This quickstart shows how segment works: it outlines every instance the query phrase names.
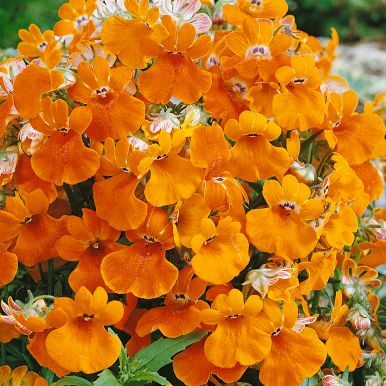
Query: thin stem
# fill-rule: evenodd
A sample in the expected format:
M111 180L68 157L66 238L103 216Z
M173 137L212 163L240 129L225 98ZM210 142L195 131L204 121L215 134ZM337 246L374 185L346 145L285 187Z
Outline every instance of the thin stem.
M48 292L50 295L54 295L54 263L53 259L50 259L48 262Z

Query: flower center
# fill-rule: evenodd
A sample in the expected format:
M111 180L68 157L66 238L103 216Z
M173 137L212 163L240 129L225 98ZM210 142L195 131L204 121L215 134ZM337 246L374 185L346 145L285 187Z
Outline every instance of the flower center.
M163 154L158 156L157 155L156 160L158 160L158 161L163 159L167 157L167 154Z
M109 87L106 86L99 89L96 89L95 92L97 96L101 96L102 98L106 97L106 95L109 91Z
M272 332L271 336L275 336L279 335L280 331L281 333L282 327L279 327L281 328L277 328L274 332Z
M297 85L302 84L303 84L307 83L307 79L305 78L295 78L292 80L293 84Z
M87 15L81 15L77 20L76 18L75 25L78 29L79 28L84 26L87 25L88 21L88 19Z
M45 40L43 43L42 41L39 45L38 43L38 48L42 53L48 45L48 44Z
M159 242L155 239L155 238L149 235L145 234L144 235L143 233L142 238L148 242L153 243Z
M85 321L89 321L94 318L95 315L93 314L89 314L85 313L82 315L82 319Z
M279 205L283 208L288 211L295 210L297 210L298 209L296 203L289 201L281 201Z
M263 45L257 45L249 48L246 55L246 58L254 57L260 59L271 59L271 54L270 50L267 46Z

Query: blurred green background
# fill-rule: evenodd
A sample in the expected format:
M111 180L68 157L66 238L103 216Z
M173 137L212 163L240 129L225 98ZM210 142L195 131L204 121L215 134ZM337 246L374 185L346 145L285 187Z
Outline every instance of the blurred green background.
M342 41L356 41L360 39L374 38L372 39L386 38L386 0L288 0L290 12L296 16L298 26L309 33L318 36L328 36L333 25L338 31ZM17 30L21 28L27 28L32 22L38 25L44 30L52 27L57 19L57 10L60 4L64 3L64 0L0 0L0 48L16 47L18 40Z

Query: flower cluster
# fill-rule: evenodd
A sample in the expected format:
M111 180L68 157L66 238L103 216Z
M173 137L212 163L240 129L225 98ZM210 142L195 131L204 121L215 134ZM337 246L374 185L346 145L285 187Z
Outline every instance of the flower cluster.
M60 20L53 29L42 32L35 24L20 32L19 56L0 62L0 284L5 288L27 270L38 283L43 276L55 282L55 271L67 272L67 290L58 295L52 282L49 295L30 293L26 304L12 298L2 300L1 341L6 343L22 334L28 337L27 353L59 378L71 373L93 374L111 367L121 354L121 339L131 357L159 337L177 338L200 330L202 338L173 357L173 374L188 386L242 381L248 367L265 386L296 386L312 376L325 385L345 385L353 372L361 366L368 385L381 385L386 372L383 364L385 343L376 289L384 279L378 267L386 263L386 211L374 205L383 193L382 157L386 157L385 125L386 93L363 105L345 79L330 74L339 38L335 29L325 45L298 28L284 0L245 0L212 2L205 0L71 0L59 8ZM47 382L23 367L12 372L8 366L0 368L1 379L27 377L32 386ZM105 327L113 324L120 337Z

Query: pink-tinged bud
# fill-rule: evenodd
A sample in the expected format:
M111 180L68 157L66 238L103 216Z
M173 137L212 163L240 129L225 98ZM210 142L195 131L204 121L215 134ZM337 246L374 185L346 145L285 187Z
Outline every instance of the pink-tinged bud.
M330 375L325 375L322 379L322 386L349 386L350 384L342 379L338 376L329 374Z
M7 148L0 153L0 174L11 174L15 172L18 159L18 149L16 146L12 146Z
M355 305L350 311L348 315L348 319L355 330L360 331L366 330L370 328L371 326L371 322L370 317L367 312L363 307L359 305Z
M338 377L334 375L325 375L322 379L322 385L325 386L337 386L341 385L339 377Z
M291 166L290 168L291 174L295 175L301 182L307 183L312 182L315 180L316 176L316 171L313 165L309 164L306 164L299 161L294 161Z

